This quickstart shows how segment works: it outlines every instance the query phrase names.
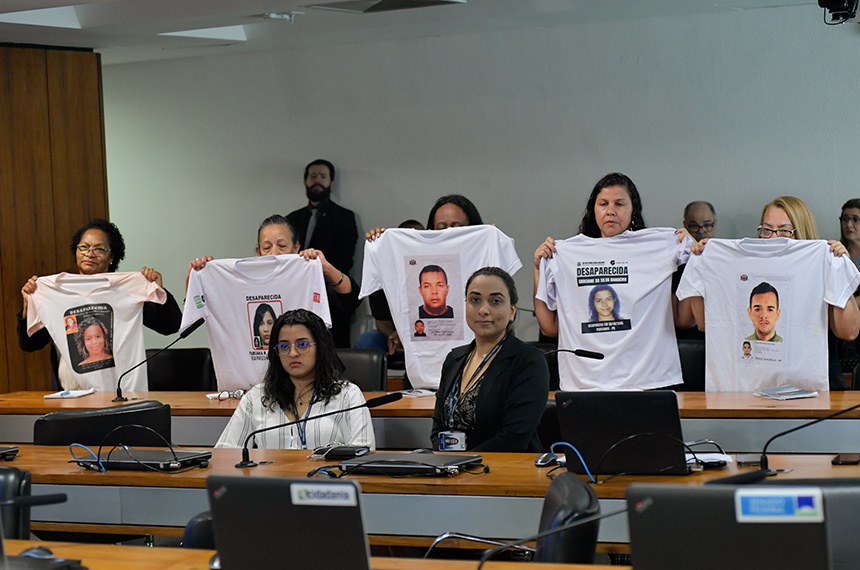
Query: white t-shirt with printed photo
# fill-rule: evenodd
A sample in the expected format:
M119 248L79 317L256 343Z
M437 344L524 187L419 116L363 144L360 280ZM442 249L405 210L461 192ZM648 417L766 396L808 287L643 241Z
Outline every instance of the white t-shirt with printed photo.
M63 273L38 278L35 292L30 296L27 314L27 331L30 336L41 328L47 328L60 356L58 374L62 387L67 390L95 388L98 392L115 390L120 375L145 359L145 348L142 327L144 302L165 303L166 292L154 282L150 282L139 272L123 272L86 275ZM140 366L122 379L122 389L129 391L148 391L146 366Z
M308 261L295 254L237 259L225 259L210 261L200 271L191 271L180 330L184 330L201 318L205 319L211 347L214 368L220 390L247 389L261 381L266 370L269 344L275 341L270 335L274 320L288 310L303 308L314 312L330 327L331 321L321 261L317 259Z
M570 353L559 353L560 389L565 390L609 390L650 389L681 384L682 378L671 306L671 277L678 266L686 262L693 241L690 237L680 241L672 228L653 228L629 232L608 238L591 238L581 234L556 243L557 253L551 258L541 260L537 297L558 314L560 349L584 349L605 354L604 360L584 358Z
M469 343L474 336L465 321L465 282L475 270L492 265L513 274L522 266L514 247L514 241L494 226L480 225L439 230L390 229L374 241L366 244L360 297L363 298L380 289L384 291L390 307L393 320L404 349L408 378L415 388L437 389L439 384L442 364L450 349Z
M790 384L810 390L827 391L829 387L827 334L829 305L844 307L860 282L860 274L848 256L834 256L825 240L772 239L710 240L701 255L691 256L676 293L679 299L704 297L706 332L706 391L753 391L769 387ZM751 358L743 359L743 344L750 342Z

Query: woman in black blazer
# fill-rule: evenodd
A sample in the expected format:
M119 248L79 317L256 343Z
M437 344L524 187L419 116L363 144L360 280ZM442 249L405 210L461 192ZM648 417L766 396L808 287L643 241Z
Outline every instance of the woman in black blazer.
M517 339L511 331L517 311L518 297L514 281L503 269L487 267L475 272L466 283L466 322L475 335L475 340L468 345L451 350L443 365L440 386L437 393L431 438L435 449L439 448L439 433L445 431L459 432L465 435L466 449L476 451L538 452L542 450L536 431L547 403L549 384L549 373L543 353Z

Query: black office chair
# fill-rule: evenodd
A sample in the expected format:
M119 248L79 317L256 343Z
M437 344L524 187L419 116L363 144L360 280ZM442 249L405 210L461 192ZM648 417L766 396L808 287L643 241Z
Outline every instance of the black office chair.
M571 472L562 472L554 478L548 489L543 506L540 522L540 532L556 529L580 519L600 514L600 505L592 486ZM599 520L537 540L534 560L540 562L593 564L599 529Z
M122 443L128 445L165 447L164 440L171 441L171 425L170 406L157 401L147 400L105 408L53 412L39 417L34 424L34 432L33 443L37 445L68 445L72 443L80 443L86 445L111 445ZM142 425L151 428L165 439L163 440L149 430L137 428L129 428L117 431L106 440L104 436L117 427L131 424Z
M211 511L205 511L195 516L186 524L180 544L180 546L185 548L208 549L212 550L216 548L215 544L212 517Z
M705 391L705 341L702 339L680 338L677 340L684 385L684 391Z
M561 436L557 413L555 400L548 400L540 422L537 428L537 433L544 451L550 451L550 446L554 443L561 441Z
M148 386L150 391L217 391L217 384L210 349L205 348L190 348L168 349L159 354L147 362L147 368ZM156 353L159 349L146 349L147 359Z
M600 510L599 500L591 486L571 472L563 472L553 478L544 500L538 533L559 528L583 518L599 514ZM594 562L600 520L596 521L538 540L535 549L523 546L512 547L519 551L524 551L533 557L534 561L545 562L589 564ZM453 532L446 532L435 539L424 556L428 558L432 550L443 541L452 538L468 540L502 547L503 542L476 536Z
M551 351L558 349L558 345L548 342L540 342L530 341L526 343L534 346L544 353L549 370L550 377L549 390L552 391L558 391L560 380L559 374L558 355L557 353L549 354L545 354Z
M5 506L0 508L0 522L3 532L3 539L30 539L30 507ZM13 467L1 466L0 471L0 502L24 496L31 496L31 476L30 472Z
M346 378L356 385L363 391L385 391L387 378L387 362L385 353L374 349L344 349L340 348L336 350L338 356L344 364Z

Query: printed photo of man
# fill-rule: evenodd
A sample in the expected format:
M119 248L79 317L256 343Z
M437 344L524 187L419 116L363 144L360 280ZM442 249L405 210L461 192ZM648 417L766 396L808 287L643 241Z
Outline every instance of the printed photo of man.
M447 305L447 296L449 289L447 275L444 269L437 265L427 265L419 272L419 291L423 300L423 305L419 307L418 312L419 319L448 318L454 318L453 308Z
M417 320L414 324L415 331L413 335L415 337L426 337L425 327L425 323L421 320Z
M770 284L766 282L762 282L751 290L748 315L755 329L754 333L744 339L752 341L783 342L783 338L776 333L776 325L780 315L778 291Z
M752 352L751 342L745 339L742 345L742 354L741 359L745 361L750 360L752 357L751 351Z

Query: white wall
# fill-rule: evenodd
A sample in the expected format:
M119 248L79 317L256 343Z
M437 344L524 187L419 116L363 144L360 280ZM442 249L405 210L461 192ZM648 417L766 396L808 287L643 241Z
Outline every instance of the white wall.
M821 11L814 5L723 14L473 34L287 51L109 66L103 72L111 217L125 233L129 245L124 270L150 263L165 273L168 287L181 299L185 269L190 258L204 253L220 257L252 255L257 224L271 212L286 213L303 205L302 166L313 158L327 157L339 167L335 200L357 213L361 232L375 225L393 225L410 216L424 221L436 196L460 192L474 200L485 219L515 238L525 267L516 278L529 308L532 252L548 234L563 238L575 233L589 190L601 175L617 169L633 177L642 193L648 225L680 225L683 204L693 199L709 199L718 207L720 236L752 235L762 204L781 193L799 195L814 208L823 236L838 237L837 215L844 199L860 195L854 176L859 125L856 111L860 38L855 23L829 29L821 22ZM519 325L522 338L536 337L533 319L524 314ZM162 343L150 336L148 346Z

